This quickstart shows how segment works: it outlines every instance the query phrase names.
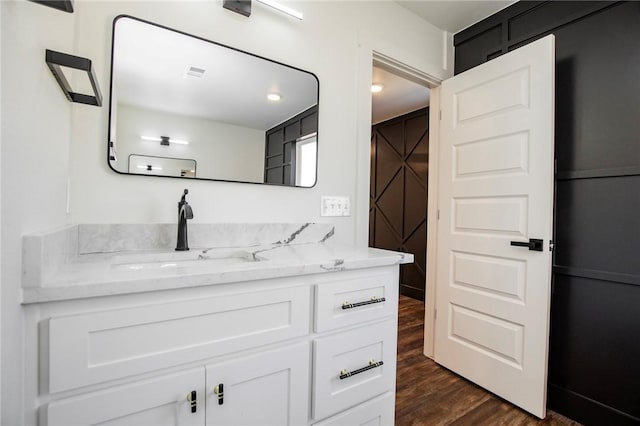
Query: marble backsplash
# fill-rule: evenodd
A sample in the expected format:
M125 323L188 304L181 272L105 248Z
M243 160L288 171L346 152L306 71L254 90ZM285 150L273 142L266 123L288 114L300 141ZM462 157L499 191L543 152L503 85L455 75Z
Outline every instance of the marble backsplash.
M177 238L177 224L80 224L72 225L46 232L23 236L23 286L32 286L37 285L56 272L59 266L72 260L78 256L87 254L150 250L174 250ZM291 245L324 242L334 236L334 226L329 223L253 223L211 224L189 223L188 228L189 247L193 249L270 246L287 244Z
M57 271L59 265L68 262L78 255L78 225L71 225L39 233L23 236L22 255L22 286L37 285L45 280L44 278L50 276Z
M237 247L250 247L279 244L317 243L331 237L334 229L332 224L303 223L287 224L265 224L257 223L235 224L196 224L188 224L188 239L190 248L195 249ZM80 224L78 228L78 253L82 254L140 250L154 250L161 249L172 250L176 247L177 233L177 225L173 224Z

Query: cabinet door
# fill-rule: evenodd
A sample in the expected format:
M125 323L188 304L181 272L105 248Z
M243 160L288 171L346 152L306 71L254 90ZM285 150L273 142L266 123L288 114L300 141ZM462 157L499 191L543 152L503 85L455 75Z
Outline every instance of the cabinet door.
M207 367L206 373L207 393L207 411L206 422L207 426L220 425L230 426L235 425L293 425L308 424L309 392L309 377L310 351L308 343L298 345ZM223 394L217 393L222 385Z
M92 425L145 426L189 426L204 425L205 417L204 370L199 368L176 374L166 375L159 378L112 388L78 397L53 402L48 405L46 410L47 420L45 424L52 426ZM187 400L195 390L195 410L192 410L192 404Z

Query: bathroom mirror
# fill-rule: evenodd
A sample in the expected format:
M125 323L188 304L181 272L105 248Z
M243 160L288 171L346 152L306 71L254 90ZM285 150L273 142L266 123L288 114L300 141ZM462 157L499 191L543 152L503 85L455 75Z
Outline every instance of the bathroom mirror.
M314 74L210 41L126 15L114 18L113 31L108 150L108 165L118 173L310 187L316 183L317 163L319 82Z

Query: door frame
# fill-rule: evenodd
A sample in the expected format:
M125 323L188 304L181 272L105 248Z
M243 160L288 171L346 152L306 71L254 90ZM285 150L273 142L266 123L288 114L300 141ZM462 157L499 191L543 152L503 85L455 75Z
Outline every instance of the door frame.
M426 262L428 266L426 272L425 303L424 337L423 354L430 358L434 358L436 307L437 249L437 236L439 211L438 207L439 169L439 163L440 131L440 95L441 89L440 86L431 89L430 98L429 131L429 155L428 178L427 233L427 251Z
M429 113L429 155L427 217L427 242L424 333L423 354L432 359L434 355L435 323L436 272L438 170L437 163L440 133L440 87L442 79L399 60L376 49L360 45L359 62L360 77L358 83L358 89L361 94L357 112L358 122L358 152L363 154L357 156L356 216L360 221L360 225L356 224L355 241L358 246L368 246L370 184L371 100L372 69L374 65L399 76L429 88L430 92Z

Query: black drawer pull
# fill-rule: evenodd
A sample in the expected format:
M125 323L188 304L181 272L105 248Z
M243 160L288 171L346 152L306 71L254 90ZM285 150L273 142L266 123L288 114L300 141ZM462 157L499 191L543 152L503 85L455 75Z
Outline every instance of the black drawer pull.
M381 303L387 300L384 297L380 298L375 298L375 297L371 299L370 300L361 302L353 303L345 302L341 305L343 310L371 304L380 303Z
M541 239L529 239L529 241L527 242L511 241L510 244L511 246L526 247L530 250L533 251L543 251L543 240Z
M374 362L374 360L370 360L369 365L350 372L346 369L341 371L339 376L340 380L353 376L368 370L382 366L385 363L382 361Z

